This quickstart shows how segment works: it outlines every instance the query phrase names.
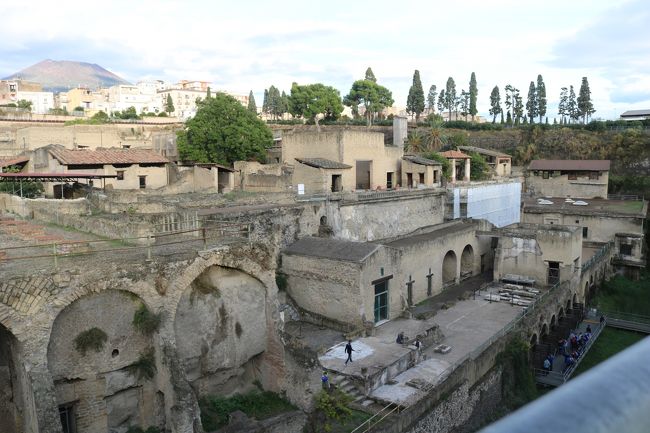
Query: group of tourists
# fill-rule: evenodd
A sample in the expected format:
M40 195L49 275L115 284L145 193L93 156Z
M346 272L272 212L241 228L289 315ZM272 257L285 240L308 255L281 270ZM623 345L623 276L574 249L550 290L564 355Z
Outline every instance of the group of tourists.
M567 339L561 339L558 341L557 354L564 356L564 364L563 373L570 369L584 353L587 344L592 336L592 330L590 325L588 325L584 333L577 333L571 332ZM545 359L543 363L543 368L547 373L553 370L553 365L555 357L553 354L549 354Z

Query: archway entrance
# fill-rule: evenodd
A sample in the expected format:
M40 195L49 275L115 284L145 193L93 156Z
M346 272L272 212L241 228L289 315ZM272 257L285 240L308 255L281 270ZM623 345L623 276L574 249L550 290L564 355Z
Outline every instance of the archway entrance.
M456 282L457 274L457 258L455 252L451 250L446 253L446 254L443 260L442 271L443 285L448 285L452 284Z
M470 278L473 272L474 254L473 249L471 245L467 245L463 250L461 257L461 268L460 273L461 279Z
M0 432L7 433L17 433L22 430L24 405L24 387L21 383L19 371L22 368L20 363L18 342L12 334L4 327L0 324Z

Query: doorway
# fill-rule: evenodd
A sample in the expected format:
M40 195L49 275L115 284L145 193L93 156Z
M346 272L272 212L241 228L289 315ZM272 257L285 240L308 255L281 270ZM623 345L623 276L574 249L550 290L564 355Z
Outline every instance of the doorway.
M338 192L342 191L342 175L338 174L336 174L331 176L331 192Z
M146 176L138 176L139 178L139 188L141 189L145 189L146 187Z
M356 161L356 189L366 190L370 189L371 185L371 179L372 161Z
M374 300L374 322L377 323L388 319L388 280L377 283L374 286L375 297Z
M394 182L393 177L394 179L394 173L392 172L387 172L386 183L386 188L388 189L392 189L394 186Z
M548 271L547 284L550 285L554 285L558 283L560 279L560 273L559 262L548 262Z
M408 188L412 188L414 186L413 181L413 173L407 173L407 186Z

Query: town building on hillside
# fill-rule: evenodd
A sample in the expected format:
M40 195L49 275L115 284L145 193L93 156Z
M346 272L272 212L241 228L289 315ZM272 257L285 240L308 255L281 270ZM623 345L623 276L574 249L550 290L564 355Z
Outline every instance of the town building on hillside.
M170 96L174 105L174 115L179 118L186 119L193 117L196 113L197 107L196 100L207 98L207 92L210 87L210 83L206 81L193 81L183 80L172 86L161 89L157 91L157 103L164 112L167 102L168 95ZM228 92L221 92L228 94L234 98L244 106L248 105L248 95L239 95ZM210 89L212 94L217 93L216 89Z
M100 148L93 150L84 149L80 150L71 150L55 144L34 150L28 171L35 173L78 173L116 176L115 179L106 179L106 187L117 189L153 189L163 187L169 184L170 160L150 150L136 149ZM49 196L55 196L53 184L47 183L45 193Z
M93 96L93 92L88 88L84 87L78 87L67 91L65 97L65 105L62 105L58 108L65 108L69 112L73 112L76 108L80 107L86 110L92 109L92 105L94 100ZM60 102L63 104L63 101Z
M15 104L20 99L18 95L19 92L42 92L42 85L38 83L18 79L16 80L0 80L0 105Z
M493 175L500 177L510 177L512 170L512 157L507 154L483 148L471 146L458 146L458 149L464 152L469 153L473 152L479 154L484 158L491 169Z
M650 119L650 109L643 109L641 110L630 110L626 111L620 115L620 120L633 121L640 121Z
M53 92L47 92L39 91L41 92L27 91L17 91L17 100L19 101L23 100L31 102L31 112L35 114L48 114L54 107L54 96Z
M534 160L529 165L527 170L526 181L527 190L534 195L539 196L581 198L607 198L610 160Z

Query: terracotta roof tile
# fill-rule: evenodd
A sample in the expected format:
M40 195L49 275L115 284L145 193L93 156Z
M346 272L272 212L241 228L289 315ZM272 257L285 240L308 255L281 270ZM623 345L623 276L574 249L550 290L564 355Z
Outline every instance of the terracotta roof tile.
M450 151L441 152L440 154L444 157L448 159L468 159L471 157L470 156L464 153L457 150L448 150Z
M4 159L0 158L0 168L4 167L8 167L14 165L21 164L25 163L29 161L29 157L22 156L24 157L16 157Z
M171 162L168 159L150 150L142 149L128 149L110 148L104 149L100 148L93 150L71 150L58 147L54 147L48 150L62 165L84 165L139 164L163 164Z

